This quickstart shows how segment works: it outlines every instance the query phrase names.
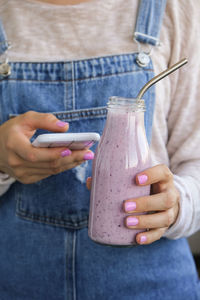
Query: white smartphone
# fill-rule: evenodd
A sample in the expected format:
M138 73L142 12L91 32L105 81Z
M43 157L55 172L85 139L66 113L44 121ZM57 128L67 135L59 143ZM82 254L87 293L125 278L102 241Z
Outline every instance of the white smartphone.
M98 133L92 132L85 132L83 133L52 133L42 134L37 137L33 142L32 145L35 147L49 147L47 148L56 147L66 147L72 150L82 150L86 148L90 148L92 146L97 142L100 140L100 136Z

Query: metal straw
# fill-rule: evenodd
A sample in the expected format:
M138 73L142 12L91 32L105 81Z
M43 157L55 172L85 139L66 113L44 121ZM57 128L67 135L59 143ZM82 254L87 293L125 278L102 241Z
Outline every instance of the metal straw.
M139 101L143 96L144 94L151 86L159 81L173 72L187 63L189 61L185 58L183 59L177 63L173 65L156 76L152 78L149 82L147 82L139 92L137 98Z

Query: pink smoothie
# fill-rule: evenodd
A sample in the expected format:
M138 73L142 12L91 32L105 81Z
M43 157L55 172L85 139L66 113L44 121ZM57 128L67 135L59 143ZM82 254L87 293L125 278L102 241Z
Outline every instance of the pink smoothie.
M145 230L127 229L124 224L125 218L128 214L124 213L123 208L123 201L127 199L145 196L149 194L150 190L150 186L142 187L135 186L135 175L141 171L151 166L150 160L148 142L147 143L144 127L144 121L143 112L136 112L124 111L119 109L109 110L106 125L102 137L98 146L93 165L92 184L90 208L89 227L89 235L91 239L97 242L110 245L131 245L136 243L135 240L136 233L140 232Z

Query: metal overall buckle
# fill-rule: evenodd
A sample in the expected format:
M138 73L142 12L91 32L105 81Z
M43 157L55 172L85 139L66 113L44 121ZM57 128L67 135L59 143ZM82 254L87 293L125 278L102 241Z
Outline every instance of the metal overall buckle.
M142 51L141 43L136 40L136 38L134 38L134 40L137 44L138 48L138 53L136 58L136 62L140 67L144 67L148 66L148 65L150 62L150 56L152 52L153 46L149 47L148 51L146 53L143 49Z

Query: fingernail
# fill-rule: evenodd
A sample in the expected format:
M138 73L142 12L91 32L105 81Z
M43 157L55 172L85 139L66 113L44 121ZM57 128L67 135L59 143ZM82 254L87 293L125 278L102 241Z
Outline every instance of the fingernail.
M56 124L58 127L66 127L64 126L69 125L69 123L60 121L57 121Z
M139 176L138 177L139 184L145 184L146 183L148 179L147 175L144 174Z
M126 201L124 207L126 212L133 211L136 209L136 203L131 201L127 201L127 203Z
M64 157L71 155L72 151L71 153L71 150L67 149L61 152L61 156Z
M94 158L94 153L92 152L88 152L84 155L83 159L86 160L93 160Z
M128 226L134 226L138 224L139 222L137 218L133 217L128 217L126 220L127 227Z
M141 236L140 239L140 243L145 243L147 241L147 237L145 236Z

